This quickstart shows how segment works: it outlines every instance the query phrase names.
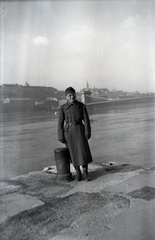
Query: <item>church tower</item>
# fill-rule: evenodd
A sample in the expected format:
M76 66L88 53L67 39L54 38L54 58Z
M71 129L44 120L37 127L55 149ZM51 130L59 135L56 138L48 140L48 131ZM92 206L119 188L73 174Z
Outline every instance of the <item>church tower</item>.
M89 84L87 79L86 87L87 91L89 88Z

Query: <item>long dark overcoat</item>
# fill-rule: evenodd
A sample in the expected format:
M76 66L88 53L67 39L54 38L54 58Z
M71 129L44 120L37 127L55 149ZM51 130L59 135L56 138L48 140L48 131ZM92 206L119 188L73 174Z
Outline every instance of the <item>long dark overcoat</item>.
M67 102L67 103L61 106L59 114L58 123L58 139L65 139L70 152L72 164L76 167L76 166L85 165L93 161L92 158L88 142L86 138L86 136L91 137L91 129L90 122L86 107L83 103L76 100L75 102L71 104Z

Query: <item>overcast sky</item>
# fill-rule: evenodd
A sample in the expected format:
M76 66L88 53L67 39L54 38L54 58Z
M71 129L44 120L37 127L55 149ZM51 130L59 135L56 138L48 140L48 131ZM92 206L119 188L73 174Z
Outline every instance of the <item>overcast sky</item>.
M134 1L129 0L115 1L110 0L106 1L102 0L98 1L76 0L63 1L41 0L13 1L1 1L1 59L1 76L0 83L17 83L23 85L27 82L32 86L51 86L63 91L67 86L72 86L78 91L85 87L88 80L90 87L104 88L128 91L151 92L155 92L155 1L144 0Z

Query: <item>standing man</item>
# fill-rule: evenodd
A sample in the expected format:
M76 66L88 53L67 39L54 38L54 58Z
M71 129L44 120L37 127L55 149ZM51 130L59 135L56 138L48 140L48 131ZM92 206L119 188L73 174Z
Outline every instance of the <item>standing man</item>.
M82 180L82 176L80 168L81 165L83 169L83 178L87 181L91 180L90 179L88 172L88 163L93 162L88 142L91 136L91 129L90 122L86 107L83 103L76 100L76 94L75 89L71 88L73 87L68 87L65 91L65 93L67 101L64 105L61 106L59 114L58 123L58 140L63 143L66 144L69 149L70 154L72 163L75 168L77 175L77 180L80 181Z

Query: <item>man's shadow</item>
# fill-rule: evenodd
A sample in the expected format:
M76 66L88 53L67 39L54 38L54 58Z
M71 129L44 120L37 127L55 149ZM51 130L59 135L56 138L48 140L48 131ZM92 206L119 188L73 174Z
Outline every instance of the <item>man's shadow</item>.
M101 163L102 168L99 168L93 171L90 171L89 173L91 181L95 180L100 177L104 175L113 174L113 173L126 172L134 171L142 168L140 166L136 166L128 164L114 165L116 164L102 165Z

